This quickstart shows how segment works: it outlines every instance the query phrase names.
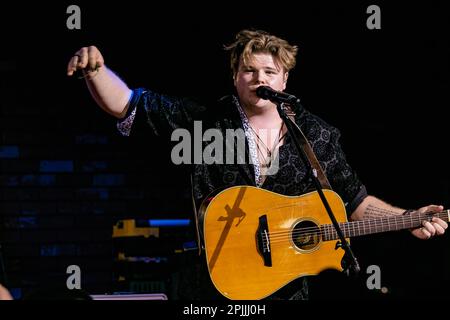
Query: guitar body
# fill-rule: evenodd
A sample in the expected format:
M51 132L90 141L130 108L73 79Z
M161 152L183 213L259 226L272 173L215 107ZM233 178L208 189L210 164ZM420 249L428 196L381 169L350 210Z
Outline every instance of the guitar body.
M344 253L341 248L336 249L337 240L323 241L319 236L306 233L300 230L319 230L320 225L332 223L316 191L300 196L286 196L251 186L237 186L226 189L202 204L201 208L203 237L208 268L212 281L219 292L229 299L263 299L297 278L309 275L315 275L328 268L342 270L341 263ZM338 222L346 222L347 218L344 205L340 197L333 191L324 190L325 195L335 215Z

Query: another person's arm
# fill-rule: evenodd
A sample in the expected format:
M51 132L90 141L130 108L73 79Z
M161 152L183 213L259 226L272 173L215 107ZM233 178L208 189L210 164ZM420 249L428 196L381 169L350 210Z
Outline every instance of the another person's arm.
M12 296L11 295L7 289L0 284L0 300L13 300Z
M120 79L116 74L106 67L103 56L95 46L88 47L84 47L77 51L70 60L67 67L67 75L72 76L77 70L82 70L85 76L86 82L91 94L99 106L105 111L118 118L123 118L127 110L129 100L133 91L129 89L125 82Z

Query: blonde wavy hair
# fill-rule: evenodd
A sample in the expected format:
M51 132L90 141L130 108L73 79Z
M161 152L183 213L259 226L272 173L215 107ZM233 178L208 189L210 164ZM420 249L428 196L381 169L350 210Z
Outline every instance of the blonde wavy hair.
M234 42L224 47L224 49L231 52L230 60L233 77L237 74L241 57L244 65L248 65L252 55L256 53L268 53L272 55L277 63L280 63L286 73L295 67L298 48L297 46L291 45L285 40L270 34L266 31L245 29L240 31L236 34Z

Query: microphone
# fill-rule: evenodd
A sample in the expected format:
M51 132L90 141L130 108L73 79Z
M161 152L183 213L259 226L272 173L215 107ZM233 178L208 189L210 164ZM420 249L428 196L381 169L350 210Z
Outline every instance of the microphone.
M256 90L256 95L261 98L267 100L269 100L275 103L290 103L288 104L294 105L300 103L300 99L296 97L293 95L289 94L279 91L277 91L268 86L259 86Z

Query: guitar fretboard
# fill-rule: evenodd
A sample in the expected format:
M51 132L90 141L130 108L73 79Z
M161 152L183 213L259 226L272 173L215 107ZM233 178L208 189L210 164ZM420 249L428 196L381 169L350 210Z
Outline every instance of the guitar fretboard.
M371 219L341 223L339 225L345 237L352 237L378 233L392 231L415 228L421 226L423 221L431 221L432 217L437 217L447 222L449 221L450 214L450 210L446 210L438 213L414 213L407 215L375 219ZM321 225L322 240L324 241L335 240L339 238L335 229L331 223L326 225Z

